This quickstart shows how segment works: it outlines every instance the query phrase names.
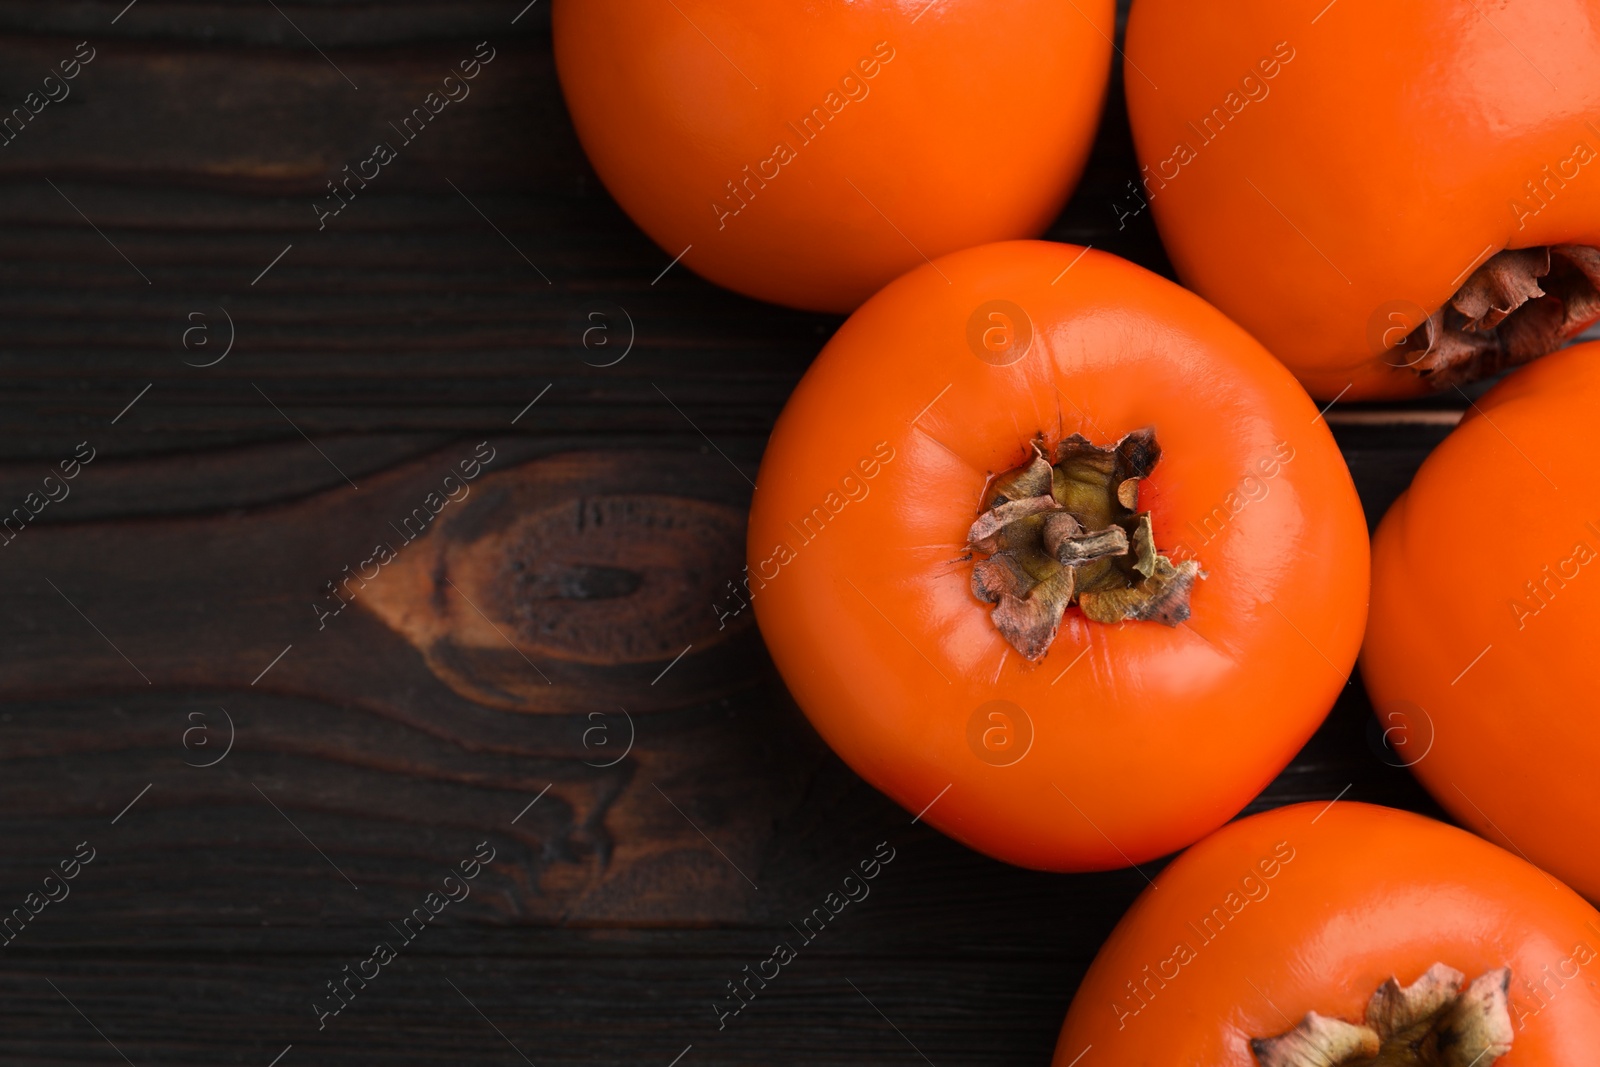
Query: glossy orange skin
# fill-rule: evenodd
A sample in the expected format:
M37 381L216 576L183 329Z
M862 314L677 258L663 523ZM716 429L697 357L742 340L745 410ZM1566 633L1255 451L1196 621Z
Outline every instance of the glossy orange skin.
M1495 1067L1566 1067L1593 1062L1600 1040L1600 916L1575 893L1517 857L1463 831L1413 814L1359 803L1299 804L1237 821L1193 847L1158 875L1113 931L1086 975L1070 1007L1053 1063L1121 1067L1258 1067L1247 1041L1286 1032L1309 1011L1359 1022L1371 994L1392 975L1407 985L1439 961L1471 978L1506 965L1513 969L1509 995L1514 1032L1511 1050ZM1220 906L1225 921L1201 925Z
M1360 641L1367 603L1368 549L1362 513L1341 455L1305 392L1256 342L1190 292L1114 256L1046 242L1009 242L956 253L898 279L851 316L816 359L779 419L760 469L748 536L752 604L772 655L796 700L825 739L859 774L914 813L944 832L993 858L1058 871L1114 868L1170 853L1217 827L1260 792L1317 727L1345 683ZM1046 658L1032 666L1006 644L971 588L964 543L989 475L1021 464L1036 432L1054 441L1077 430L1102 445L1149 424L1165 453L1140 492L1161 550L1198 560L1210 576L1197 583L1187 624L1089 622L1073 607ZM977 358L966 337L973 309L994 298L1014 301L1033 323L1033 343L1021 360L1002 366ZM1009 767L979 757L1005 747L1007 725L976 749L967 727L981 705L998 698L1019 705L1033 726L1032 749ZM1257 470L1281 447L1293 453L1266 479ZM1234 511L1243 484L1256 499ZM1214 537L1195 534L1209 514Z
M555 59L570 111L588 157L615 200L671 257L690 247L682 263L719 285L765 300L813 310L849 312L883 285L927 258L990 241L1037 236L1053 221L1080 175L1095 134L1109 76L1114 0L1006 0L595 0L556 0L553 10ZM827 120L806 127L802 119L820 106Z
M1386 348L1444 303L1473 269L1498 250L1564 242L1600 244L1600 90L1600 3L1595 0L1509 0L1491 5L1442 0L1410 0L1402 4L1327 4L1327 0L1136 0L1127 27L1125 81L1148 204L1183 282L1235 319L1285 362L1319 399L1400 397L1427 390ZM1536 201L1526 186L1573 157L1578 142L1597 154ZM1267 80L1261 66L1282 42L1294 57ZM1202 122L1220 107L1227 121Z
M1549 869L1594 900L1600 895L1600 746L1600 683L1594 671L1600 654L1600 468L1594 460L1594 420L1600 405L1600 342L1564 349L1518 371L1488 393L1423 464L1410 487L1392 506L1375 534L1373 614L1362 661L1362 675L1397 754L1456 819Z

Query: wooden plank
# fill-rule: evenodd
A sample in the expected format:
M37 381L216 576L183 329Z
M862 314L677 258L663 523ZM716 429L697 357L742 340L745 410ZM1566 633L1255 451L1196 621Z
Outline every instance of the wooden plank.
M263 789L357 882L393 887L384 904L392 912L418 891L410 871L438 863L462 834L507 830L529 875L502 890L521 910L482 915L482 922L768 922L776 915L749 883L792 887L794 849L836 866L867 843L837 839L840 796L878 811L867 835L893 832L899 814L828 756L784 694L745 619L735 621L735 643L713 644L673 665L674 641L618 691L633 720L604 699L555 705L556 715L509 714L475 692L481 681L441 678L415 646L365 608L369 595L358 588L350 609L317 628L318 581L340 576L394 516L403 515L473 448L457 443L386 471L359 471L359 493L331 472L299 494L288 494L281 474L322 460L304 443L296 450L247 449L217 460L216 486L231 469L272 485L271 507L130 525L119 516L185 507L191 491L164 458L86 467L82 490L5 548L14 596L0 620L11 655L0 668L0 687L21 703L7 711L3 808L32 814L10 829L16 874L53 864L61 846L91 836L148 784L122 884L161 894L171 857L194 846L195 811L206 812L216 891L231 891L240 872L318 924L352 919L324 905L337 874L255 790ZM1407 775L1379 763L1367 727L1371 712L1355 685L1316 738L1255 807L1349 794L1414 807L1427 803ZM1400 489L1426 447L1348 453L1375 516ZM679 464L684 489L743 506L749 489L719 457L685 456ZM500 443L513 480L554 462L535 441ZM93 497L93 477L118 486L122 505L106 504L99 522L61 520ZM149 896L132 892L84 928L118 929L137 919ZM956 849L959 861L941 885L992 878L995 865ZM684 643L715 637L715 578L700 587L706 614ZM224 742L222 707L232 716L236 748L215 770L197 771ZM668 666L666 704L692 703L685 711L663 712L648 680ZM552 791L515 829L508 822L547 785ZM531 676L532 666L504 652L495 668ZM484 477L462 508L491 499L496 483ZM737 537L715 575L738 574ZM647 480L671 489L658 456ZM394 450L404 440L377 439L372 448ZM629 736L637 739L622 761L611 764ZM419 560L427 541L402 548Z
M205 44L246 44L314 54L314 48L363 50L452 39L478 40L490 35L540 36L549 32L550 0L396 0L384 3L277 0L272 4L248 5L191 0L94 0L68 4L36 5L23 0L0 1L0 33L19 36L59 35L121 41L161 40Z
M29 960L0 978L0 989L17 1015L32 1020L26 1031L0 1034L0 1053L19 1063L121 1062L84 1016L134 1063L232 1063L265 1066L292 1044L282 1063L372 1064L436 1064L442 1062L568 1064L642 1062L666 1067L692 1045L682 1064L921 1062L908 1040L938 1063L1045 1062L1055 1037L1054 1017L1079 973L1046 959L888 959L873 966L826 949L810 948L722 1031L711 1006L728 982L772 952L771 940L750 936L723 953L661 959L600 945L581 955L552 953L525 939L514 943L522 952L485 959L408 949L319 1032L311 1000L333 1001L324 984L369 954L372 946L356 942L340 957L258 957L136 964ZM851 929L836 932L848 947Z

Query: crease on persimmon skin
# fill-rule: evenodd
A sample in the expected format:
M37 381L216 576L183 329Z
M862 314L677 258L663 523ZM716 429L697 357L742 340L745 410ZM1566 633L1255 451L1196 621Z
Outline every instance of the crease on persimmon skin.
M1008 644L1002 642L999 649L1000 655L994 672L990 682L991 685L998 686L1002 678L1007 658L1013 650Z
M921 435L943 454L954 458L964 465L966 469L979 475L985 480L988 476L987 471L980 465L975 463L970 459L955 452L936 437L932 433L913 423L911 428Z
M1566 244L1501 250L1475 269L1449 300L1391 349L1389 363L1409 370L1436 388L1462 385L1498 374L1557 350L1600 319L1600 249L1585 245Z
M1241 666L1238 656L1235 652L1219 645L1198 628L1192 617L1179 624L1178 629L1186 631L1202 641L1221 657L1236 667Z

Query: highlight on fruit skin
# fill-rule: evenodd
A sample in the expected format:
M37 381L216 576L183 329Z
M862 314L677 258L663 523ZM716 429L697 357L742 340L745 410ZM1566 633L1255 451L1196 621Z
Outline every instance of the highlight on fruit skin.
M1493 841L1513 848L1591 898L1600 898L1600 794L1596 786L1600 755L1600 677L1594 672L1600 594L1600 464L1594 463L1593 427L1600 404L1600 343L1590 342L1556 352L1514 372L1479 399L1428 458L1379 523L1373 540L1373 601L1360 667L1372 704L1398 758L1458 822Z
M824 739L856 772L926 823L1002 861L1048 870L1096 870L1136 864L1180 849L1230 819L1295 756L1346 686L1365 619L1368 536L1358 497L1327 423L1293 377L1244 331L1183 288L1109 254L1046 242L1004 242L945 256L896 280L856 312L818 355L779 418L755 480L746 578L761 634L791 694Z
M1467 832L1408 812L1343 800L1296 804L1237 820L1195 845L1156 875L1109 936L1076 992L1057 1044L1053 1065L1202 1063L1217 1067L1561 1067L1591 1062L1600 1046L1600 913L1570 889L1519 857Z
M1600 25L1593 0L1502 3L1493 11L1448 0L1416 0L1404 4L1304 6L1273 0L1140 0L1131 9L1126 40L1125 84L1140 171L1113 210L1121 223L1150 211L1181 280L1256 335L1321 400L1412 397L1491 376L1563 346L1600 318L1600 181L1588 172L1600 167Z

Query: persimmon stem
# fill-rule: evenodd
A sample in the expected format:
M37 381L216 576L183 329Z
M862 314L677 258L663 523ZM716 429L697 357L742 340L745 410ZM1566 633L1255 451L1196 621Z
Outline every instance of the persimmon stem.
M1510 970L1504 967L1481 975L1463 989L1464 974L1438 962L1412 984L1402 988L1393 976L1373 994L1361 1024L1310 1013L1294 1028L1275 1037L1253 1039L1250 1044L1260 1067L1489 1067L1510 1051L1514 1032L1508 1001Z
M1173 627L1188 618L1190 591L1201 571L1193 559L1174 563L1156 550L1149 514L1137 511L1139 481L1149 475L1161 456L1153 431L1147 427L1126 436L1112 446L1099 448L1077 433L1058 443L1052 460L1037 441L1030 461L993 479L986 494L987 506L968 532L969 547L987 556L974 564L970 588L980 600L995 605L990 616L1004 637L1026 658L1035 662L1046 655L1067 609L1076 604L1090 620L1105 623L1150 619Z
M1536 359L1562 346L1600 318L1600 249L1582 245L1556 245L1500 251L1475 270L1446 304L1415 329L1387 356L1391 364L1409 369L1436 387L1465 384Z

